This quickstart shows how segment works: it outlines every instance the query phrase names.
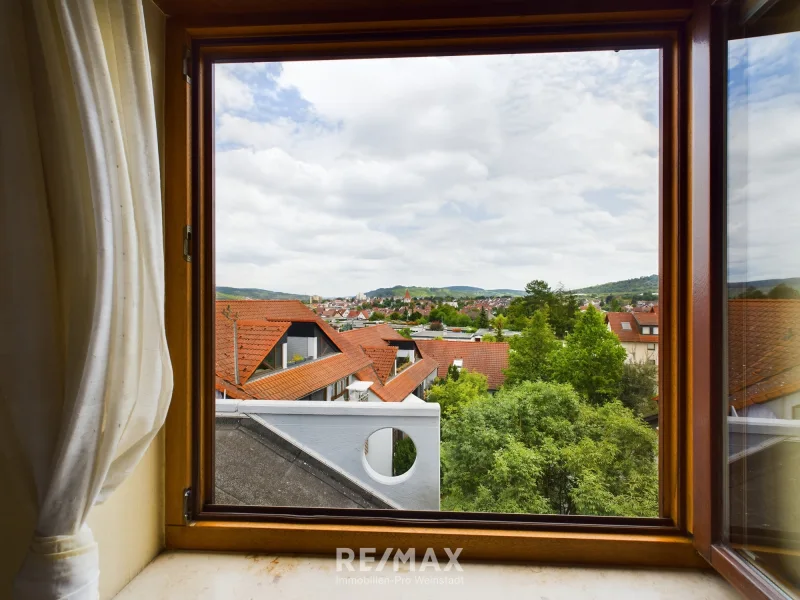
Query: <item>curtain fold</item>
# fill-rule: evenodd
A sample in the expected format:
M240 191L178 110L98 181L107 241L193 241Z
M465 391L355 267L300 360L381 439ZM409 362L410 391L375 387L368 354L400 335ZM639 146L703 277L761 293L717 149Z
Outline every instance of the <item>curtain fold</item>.
M164 267L161 193L155 109L141 0L0 0L0 76L7 86L0 96L0 222L0 266L8 284L8 294L2 294L2 330L6 336L0 369L0 434L13 441L31 483L32 502L38 507L36 533L14 587L15 598L97 598L98 588L98 551L86 522L91 506L104 500L131 472L164 422L172 389L172 375L164 329Z

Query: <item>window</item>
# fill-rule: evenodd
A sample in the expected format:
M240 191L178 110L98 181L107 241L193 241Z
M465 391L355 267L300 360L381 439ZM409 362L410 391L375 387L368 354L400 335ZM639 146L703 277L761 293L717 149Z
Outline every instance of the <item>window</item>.
M658 330L658 326L653 326L652 329L652 334L654 335L658 335L659 331Z
M659 271L659 51L654 48L575 52L214 63L214 277L222 286L215 301L215 385L240 401L236 430L228 413L218 419L216 443L215 504L414 510L437 512L659 517L657 403L658 371L629 357L626 338L596 305L602 301L629 307L636 323L651 323L659 279L643 275ZM373 474L391 475L391 436L366 432L379 424L384 432L404 430L416 443L416 468L403 481L388 483ZM313 408L314 402L340 398L350 377L365 384L368 401L409 409L378 417L361 403ZM265 372L252 381L247 367L237 377L236 364L268 356L286 335L287 369ZM279 454L261 451L277 438L297 447L302 460L322 459L307 483ZM318 437L322 421L345 437L371 437L368 464L335 436ZM612 216L621 249L602 257ZM597 81L577 93L571 85L592 71ZM493 333L478 346L471 337L487 324ZM505 416L487 436L487 418L500 410ZM248 455L239 448L255 436L265 440ZM637 281L645 293L624 292L626 280ZM321 483L323 489L315 496L295 492ZM340 332L339 306L352 329ZM616 142L610 155L605 140L612 129ZM341 479L351 482L348 493L336 493ZM577 168L590 183L566 177ZM331 350L325 357L318 354L322 338ZM531 475L530 464L543 464L541 475ZM635 249L625 250L624 240L639 239ZM562 429L549 429L550 418L562 422ZM527 268L520 255L542 264ZM635 175L621 166L637 163ZM584 120L580 131L566 124ZM374 80L393 82L376 89ZM443 280L467 285L444 287ZM619 77L625 84L602 83Z
M773 3L735 3L729 14L727 103L728 107L727 204L727 369L726 414L728 450L723 459L727 468L726 497L729 517L725 532L730 545L737 555L766 575L773 584L795 598L800 594L800 556L797 551L800 538L800 420L796 407L800 383L800 259L796 244L800 228L800 204L796 195L800 181L800 51L800 1L784 0Z
M615 336L616 360L634 367L635 339L628 349L620 334L639 336L630 321L616 322L611 315L627 315L630 320L640 289L635 279L644 279L651 298L642 302L658 304L664 325L676 319L681 297L672 293L680 288L670 283L677 280L682 254L677 252L677 222L669 213L670 202L658 202L660 197L677 198L679 183L676 161L659 159L678 156L683 150L677 142L677 128L673 127L679 89L674 82L679 56L685 49L678 44L681 19L660 22L654 13L639 33L637 22L618 28L594 24L595 16L581 29L581 36L590 30L599 32L569 41L569 34L549 34L540 39L538 29L509 29L506 37L481 29L480 34L456 24L443 36L438 31L424 51L407 49L409 32L394 33L390 29L367 36L337 24L330 31L345 31L334 45L326 36L292 37L294 29L288 25L286 38L257 41L260 33L251 31L253 38L203 40L204 35L226 36L225 26L203 35L202 27L193 30L192 58L195 61L190 87L172 88L171 111L181 106L181 93L191 89L194 100L195 119L181 119L180 113L171 116L176 129L192 124L191 134L200 150L194 157L199 162L191 171L197 179L191 188L199 195L193 214L193 244L192 267L197 291L193 348L199 372L185 368L186 379L177 378L176 397L183 397L188 379L196 377L195 392L199 401L194 406L198 414L187 420L196 422L197 429L188 440L197 453L194 474L180 488L191 487L191 505L187 515L200 526L185 528L173 505L168 506L169 544L186 548L214 532L216 546L242 540L241 531L257 532L254 537L264 541L281 527L280 523L300 524L305 532L324 531L319 528L330 522L337 522L337 530L326 534L329 540L353 534L346 524L374 523L418 546L429 534L448 530L441 527L444 521L489 531L487 523L498 523L518 543L502 545L528 559L551 552L538 536L543 531L558 531L559 535L546 538L559 546L571 536L580 535L579 552L597 552L595 560L605 560L614 547L614 559L641 564L668 561L671 565L699 565L686 533L685 516L681 512L683 488L678 474L686 458L676 445L682 425L668 416L675 414L681 384L672 362L646 374L643 398L659 397L659 408L663 413L645 422L637 405L618 413L622 418L635 417L645 423L659 423L658 429L638 429L647 447L641 456L636 454L636 470L626 474L646 474L641 497L632 499L623 493L611 493L617 505L598 509L587 485L554 504L551 497L525 498L513 493L520 490L502 481L502 471L450 471L465 478L479 479L505 494L490 494L481 518L477 488L467 480L461 489L470 493L462 506L456 494L445 500L453 511L430 510L427 506L397 507L391 497L363 494L363 480L351 481L346 494L362 509L323 504L325 493L293 497L281 495L280 485L259 487L259 494L274 493L268 500L225 494L226 483L214 477L220 473L232 480L238 466L224 460L237 458L235 453L215 452L208 442L214 439L235 446L237 436L253 434L252 427L269 415L271 427L263 433L275 447L297 439L306 430L293 429L291 413L287 418L254 409L264 402L248 405L244 397L229 429L218 428L214 402L208 402L216 385L229 386L229 379L215 383L214 310L218 299L226 309L228 304L243 303L237 326L249 321L262 323L251 339L265 354L274 351L273 338L267 327L289 327L312 322L330 339L332 351L327 356L318 343L314 357L314 347L296 340L292 351L288 348L288 337L308 340L311 336L288 334L285 371L260 377L257 398L269 399L271 407L285 406L287 411L298 411L305 427L331 432L329 416L319 413L315 396L343 379L338 371L326 367L358 357L353 369L350 399L366 397L371 412L387 422L380 424L398 430L388 421L393 406L369 399L375 389L392 388L389 377L416 385L398 404L407 403L422 415L441 382L447 383L445 369L452 361L447 344L474 345L471 356L464 356L460 378L479 369L475 364L497 362L486 354L522 333L528 320L539 319L540 332L550 327L556 340L552 352L560 352L576 338L568 339L575 326L569 323L569 318L590 320L596 331ZM503 97L491 98L487 105L470 104L469 127L456 127L460 121L447 119L447 102L462 104L480 78L458 76L459 65L478 65L491 84L474 91L491 94L508 91L508 85L528 85L532 80L507 75L528 63L559 57L566 65L585 70L587 61L597 69L610 69L635 86L647 82L639 94L600 95L587 124L571 129L546 151L537 150L540 162L555 154L576 159L572 149L582 147L598 155L558 174L532 162L529 148L543 148L530 144L496 163L507 170L480 169L481 160L497 159L508 141L489 135L497 124L484 109L503 105ZM315 68L324 75L325 70L338 69L346 75L345 64L362 64L368 74L375 65L395 63L399 65L396 81L403 82L404 73L412 73L411 84L418 85L422 71L415 66L426 61L447 66L444 71L455 77L427 77L436 86L455 83L454 89L436 88L429 96L441 104L433 112L402 104L404 128L390 121L374 121L376 115L365 109L361 116L374 120L352 128L345 114L334 114L352 104L353 92L345 83L363 91L359 96L366 108L380 106L374 97L382 90L373 81L390 69L379 67L373 77L338 77L335 86L323 85L322 100L308 95L325 80L309 77L315 66L313 58L337 58ZM525 273L542 258L530 246L531 235L513 237L512 227L503 228L501 221L495 231L474 224L492 223L492 210L507 209L515 198L528 197L535 191L539 199L561 198L559 209L574 209L574 223L580 228L552 228L542 240L561 250L551 257L551 268L571 263L567 255L581 251L581 260L597 260L599 267L586 269L583 281L566 281L562 288L557 274L549 275L547 281L534 279ZM430 298L413 287L367 295L382 288L359 284L372 267L386 260L396 276L408 269L408 275L491 272L492 268L479 263L492 257L479 250L482 244L502 240L508 255L507 269L519 269L520 284L428 280L415 287L431 289L447 284L462 284L449 289L434 306L421 302ZM330 188L315 200L301 188L309 182L302 178L324 165L305 154L317 135L329 135L333 143L321 157L333 161L348 156L334 135L345 131L350 140L370 146L358 156L366 167L358 174L361 180L346 177L336 180L316 178L316 182L339 186L332 194ZM565 117L564 112L589 108L581 102L573 105L562 102L564 95L533 86L524 100L533 105L545 98L556 99L547 118L527 124L522 117L541 116L530 112L530 106L511 116L508 125L522 125L523 138L547 129L548 121L568 126L579 122ZM418 185L423 193L431 188L431 169L442 176L441 182L450 185L439 195L441 206L435 215L412 212L422 209L397 196ZM428 227L431 242L439 236L446 242L444 254L437 255L427 251L427 245L400 244L400 254L383 256L394 248L382 246L392 233L414 239L415 230ZM300 296L294 300L266 297L273 305L268 311L246 315L255 305L251 300L233 298L215 286L228 285L240 291L231 296L249 296L245 288ZM635 237L619 247L632 252L624 270L608 256L607 234L624 235L624 226L632 225ZM290 85L253 91L251 83L259 79L280 79L279 62L290 64L294 77L305 68L307 73ZM414 442L414 473L424 464L436 466L437 462L423 459L431 449L417 428L404 425L402 431ZM302 270L312 266L318 277L360 285L351 291L319 291L313 279L302 279ZM450 530L447 539L472 544L472 556L487 556L490 547L469 534ZM581 249L573 238L598 229L602 225L603 235L595 254ZM551 188L538 189L518 174L542 173L562 178ZM242 173L276 176L283 186L265 185L265 180L241 185L235 181ZM515 220L540 226L547 216L528 213L537 205L522 204ZM299 129L291 126L280 132L281 124L309 126L303 133L314 134L306 139L292 140L289 146L279 146L283 132L294 135ZM500 383L486 375L487 399L510 402ZM389 157L401 174L415 176L396 182L387 191L388 172L380 160ZM619 165L637 164L631 187L607 187L608 182L633 171L621 169ZM683 333L673 328L674 337L664 339L662 353L674 358ZM565 176L588 164L602 185ZM168 496L172 495L178 480L174 480L174 462L182 455L180 445L170 454ZM534 458L528 447L503 448L507 460ZM173 173L180 155L179 134L170 141L168 155ZM274 209L265 216L259 195L266 188L281 196L279 202L272 199L266 208ZM334 120L322 110L332 110L319 104L335 99L334 89L348 99L333 110ZM314 252L314 260L296 260L294 274L289 267L270 262L282 256L290 262L297 257ZM250 128L253 112L280 128L261 131L261 128ZM501 195L492 195L492 203L485 202L492 177L502 177ZM466 137L457 143L442 141L435 135L448 128ZM608 135L592 130L614 123L615 152L609 152ZM414 519L417 526L410 537L397 529L400 519ZM597 394L610 397L620 392L585 387L574 396ZM299 387L290 392L296 398L279 397L290 394L276 383L295 378ZM251 286L246 278L262 272L285 279L262 280ZM385 191L378 202L359 204L351 199ZM281 165L283 158L303 158L303 169L289 170L290 164ZM370 237L362 224L377 222L382 236ZM426 160L414 161L402 153L422 148ZM320 379L296 378L312 370L326 366ZM226 525L230 520L261 521L258 527ZM463 150L476 141L487 144L472 156ZM431 23L412 29L414 36L427 37ZM296 551L311 547L310 538L297 537ZM231 210L236 201L251 205L249 212ZM262 471L260 481L274 483L276 474ZM425 343L441 352L441 357L418 349ZM563 478L571 485L580 480L582 465L575 464L577 479ZM480 291L499 293L483 295L468 306L463 300L480 294ZM273 151L268 160L251 162L261 152ZM370 307L361 308L351 317L351 307L337 300ZM569 47L584 51L565 55L553 51ZM261 350L250 356L246 352L237 361L257 360ZM342 403L343 411L358 410L357 402ZM536 314L536 297L550 310ZM173 413L191 405L180 400L173 405ZM440 414L444 414L448 399L439 395ZM436 362L436 367L420 379L418 372ZM471 245L460 250L454 246L462 237ZM628 127L638 128L633 140L624 135ZM413 91L413 85L398 86L388 91ZM467 444L455 444L455 437L449 440L450 448L470 448ZM369 364L372 372L360 378L355 375ZM380 451L380 444L369 442L370 455ZM286 207L304 208L294 219ZM278 229L293 231L294 237L280 237ZM486 327L476 327L485 307ZM655 440L662 444L663 451L657 462ZM379 327L389 338L371 338ZM430 54L436 61L402 54ZM428 256L427 270L419 269L419 261ZM461 228L446 228L447 220L462 224ZM471 336L481 330L481 344L473 342ZM665 476L660 481L652 468L657 465ZM334 223L324 221L332 213L341 218ZM340 268L347 269L347 277L334 277ZM291 179L301 186L295 189L284 186ZM246 267L232 268L246 255ZM314 469L326 466L303 458ZM210 105L211 97L229 109ZM247 144L272 144L269 148L255 148ZM227 81L228 89L215 88L217 83ZM535 23L536 19L521 18L521 24ZM420 325L430 325L417 331L403 331ZM355 262L347 253L361 251ZM370 433L354 447L363 448ZM614 121L600 117L607 109ZM481 283L478 293L466 287ZM342 203L342 195L350 194L351 202ZM566 308L566 323L557 309ZM290 104L282 107L270 103L276 100ZM575 143L588 135L590 144ZM624 543L614 535L628 533ZM624 484L628 477L610 478ZM461 461L473 468L478 461ZM449 435L455 435L458 428L451 425ZM351 203L361 210L349 213ZM366 343L347 343L347 337ZM297 285L285 286L292 276ZM628 110L635 118L621 118ZM622 156L633 153L632 163ZM532 538L523 531L537 530ZM172 418L174 428L183 421ZM416 283L411 276L402 283ZM270 468L270 461L256 462ZM384 287L401 282L385 281ZM382 57L358 60L358 56ZM296 403L297 396L310 401ZM612 468L628 468L629 465L614 465ZM262 61L248 67L247 61ZM428 398L410 398L417 393ZM179 444L172 434L170 444ZM522 467L508 473L523 473ZM571 71L558 67L562 75ZM270 280L281 284L270 288ZM660 289L671 290L662 297ZM618 214L618 211L632 211L632 214ZM588 435L587 442L599 442ZM395 330L396 338L385 327Z
M653 343L648 343L647 346L648 351L655 351L657 347L657 344Z

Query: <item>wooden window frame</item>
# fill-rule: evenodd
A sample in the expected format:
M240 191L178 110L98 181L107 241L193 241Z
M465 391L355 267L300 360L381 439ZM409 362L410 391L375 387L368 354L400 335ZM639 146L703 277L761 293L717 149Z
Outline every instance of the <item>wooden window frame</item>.
M595 0L573 0L491 4L445 0L411 1L401 9L370 8L359 0L346 0L331 8L314 0L297 0L294 13L278 8L265 14L263 3L243 0L237 5L240 14L214 12L220 4L209 0L157 0L168 15L166 57L165 163L166 323L176 383L166 425L165 529L168 548L274 552L333 553L337 547L436 549L461 547L463 560L530 561L702 568L710 562L714 537L707 505L714 471L704 471L716 450L708 438L709 422L697 419L711 413L709 390L715 384L713 375L703 379L698 367L704 347L720 331L702 310L717 294L708 276L714 263L713 198L696 180L712 181L715 173L707 161L720 132L701 120L706 137L691 130L705 106L695 71L696 54L702 58L703 25L691 0L652 0L645 11L637 0L607 0L599 9ZM213 390L213 349L207 344L213 293L211 186L213 129L204 108L213 99L208 67L213 60L243 58L272 60L329 56L384 56L655 47L662 48L661 148L660 313L669 333L660 340L660 519L553 516L456 515L461 519L431 522L430 513L332 510L321 517L312 509L225 510L207 505L213 456L213 405L202 410L197 389ZM192 226L189 263L184 254L186 225Z

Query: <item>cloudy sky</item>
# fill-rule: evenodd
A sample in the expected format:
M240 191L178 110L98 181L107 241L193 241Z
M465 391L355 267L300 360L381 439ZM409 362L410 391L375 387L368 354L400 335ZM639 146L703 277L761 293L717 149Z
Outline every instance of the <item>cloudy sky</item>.
M800 33L795 32L729 42L729 63L728 266L729 281L740 281L792 277L800 277Z
M443 286L456 285L520 289L533 278L575 287L652 274L658 271L658 54L657 50L461 57L355 60L220 65L215 68L217 284L326 295L347 295L393 285Z

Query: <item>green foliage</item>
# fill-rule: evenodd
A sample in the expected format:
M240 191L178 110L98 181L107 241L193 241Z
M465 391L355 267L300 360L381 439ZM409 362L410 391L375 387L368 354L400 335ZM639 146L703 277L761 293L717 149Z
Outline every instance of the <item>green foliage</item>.
M482 306L479 314L476 320L476 328L487 328L489 325L489 320L488 315L486 309Z
M305 360L305 357L300 354L294 354L290 362L294 363Z
M417 453L415 445L410 437L406 437L399 440L394 444L392 460L392 471L394 477L405 473L413 466Z
M626 353L615 334L608 329L604 322L603 315L592 306L580 315L573 332L567 336L565 347L556 354L553 362L554 380L571 384L575 390L593 404L602 404L617 397Z
M410 328L403 328L398 330L398 333L404 337L408 339L412 339L412 332Z
M444 419L442 436L443 510L643 516L656 516L658 504L657 435L616 400L598 408L581 399L568 385L539 382L525 382L512 387L506 387L493 396L479 393L466 402L450 401L458 409L458 418ZM458 382L448 382L432 389L463 385L463 373Z
M460 375L460 370L455 364L451 364L448 368L447 377L448 380L457 381Z
M800 292L784 283L780 283L769 291L766 298L773 299L796 299L800 298Z
M526 295L522 298L515 298L509 306L507 313L509 320L509 327L514 330L521 331L526 327L531 316L538 310L547 309L550 323L558 337L562 338L572 330L579 311L578 300L574 294L560 286L554 290L543 280L533 280L525 286Z
M767 297L762 291L752 286L748 286L745 291L741 293L736 296L737 299L763 299Z
M408 320L411 321L419 321L421 320L423 316L420 312L416 311L414 311L409 315Z
M450 378L440 381L428 391L427 402L434 402L440 405L442 419L445 420L457 412L464 406L480 398L488 397L487 377L479 373L472 373L463 368L456 378Z
M501 342L505 340L503 332L505 328L508 320L506 316L502 315L498 315L493 319L491 324L494 329L494 337L496 341Z
M392 320L398 320L401 318L401 314L399 312L395 311L389 315L389 319Z
M465 327L472 324L472 319L467 315L460 313L455 307L444 304L437 307L430 312L430 319L433 321L440 321L449 326L454 327Z
M523 381L551 380L553 373L552 365L555 360L555 354L562 349L561 343L557 340L547 317L547 307L535 311L525 328L520 335L510 339L509 366L505 372L505 382L509 385Z
M654 399L658 391L658 367L655 363L641 362L624 363L619 392L619 400L628 408L641 417L650 416L658 412L658 406Z
M495 335L491 334L486 334L482 336L481 340L484 342L494 342L498 341Z
M381 320L384 318L384 314L381 313L377 311L374 311L370 316L368 320L371 321L376 321Z

